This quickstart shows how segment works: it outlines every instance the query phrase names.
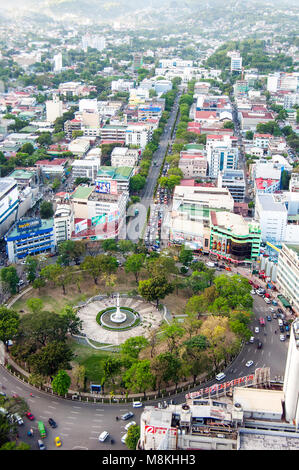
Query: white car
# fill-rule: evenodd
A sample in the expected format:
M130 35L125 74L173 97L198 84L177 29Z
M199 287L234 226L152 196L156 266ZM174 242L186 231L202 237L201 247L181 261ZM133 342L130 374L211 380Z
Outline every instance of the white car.
M264 300L267 304L271 304L271 300L269 298L265 297Z
M256 292L253 288L250 293L253 295L257 294L256 293Z
M285 337L282 333L280 336L280 341L285 341Z
M253 361L251 360L249 361L247 361L246 366L247 367L251 367L249 366L253 365Z
M133 408L138 408L143 406L143 403L140 401L133 401Z
M129 422L125 427L125 430L128 431L128 430L131 426L136 425L136 422L134 421Z
M250 343L254 343L254 337L252 336L249 341Z
M207 262L206 265L209 267L215 267L215 263L211 262Z
M259 333L259 327L255 327L255 333Z
M125 443L125 441L127 437L127 432L126 434L122 436L121 441L124 445Z
M109 433L107 431L103 431L99 436L99 438L98 438L100 442L104 442L109 436Z
M269 307L269 309L271 312L275 312L275 309L273 307Z

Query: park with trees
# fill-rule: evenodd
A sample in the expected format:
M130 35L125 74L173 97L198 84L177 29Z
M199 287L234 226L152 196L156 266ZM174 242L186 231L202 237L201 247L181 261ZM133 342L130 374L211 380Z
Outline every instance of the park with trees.
M247 280L237 275L217 274L202 261L193 262L191 251L184 247L163 249L160 254L148 252L142 244L123 243L126 241L105 240L98 246L106 252L89 255L85 242L63 242L59 248L58 263L50 264L38 257L28 257L25 268L33 289L13 304L11 308L0 307L0 339L8 346L8 340L13 340L13 346L8 347L12 358L29 373L29 380L32 385L51 384L55 394L64 395L69 389L84 392L88 391L90 382L101 383L105 394L138 394L145 397L151 392L161 393L171 386L174 391L184 381L194 385L197 380L213 375L221 370L235 357L242 345L250 336L249 324L252 318L252 298L250 294L251 287ZM75 337L82 334L82 322L78 313L78 305L95 295L111 296L115 292L125 293L131 296L138 296L160 309L163 304L169 312L168 321L164 320L158 328L152 328L148 336L132 336L115 348L99 349L104 343L82 344ZM126 259L121 267L117 259L120 254Z

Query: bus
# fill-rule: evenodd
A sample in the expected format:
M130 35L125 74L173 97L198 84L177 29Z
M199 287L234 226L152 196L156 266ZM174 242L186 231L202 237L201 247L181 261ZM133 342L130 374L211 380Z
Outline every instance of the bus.
M38 428L41 438L45 438L46 436L46 432L44 424L42 421L38 421Z

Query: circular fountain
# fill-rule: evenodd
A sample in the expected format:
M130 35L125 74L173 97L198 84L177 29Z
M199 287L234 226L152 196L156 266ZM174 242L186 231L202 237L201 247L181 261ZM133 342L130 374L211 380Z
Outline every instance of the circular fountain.
M139 324L140 318L139 313L132 309L127 307L120 307L119 302L119 294L117 294L116 299L116 307L109 307L98 313L97 317L97 321L103 328L119 330L126 330L138 324Z

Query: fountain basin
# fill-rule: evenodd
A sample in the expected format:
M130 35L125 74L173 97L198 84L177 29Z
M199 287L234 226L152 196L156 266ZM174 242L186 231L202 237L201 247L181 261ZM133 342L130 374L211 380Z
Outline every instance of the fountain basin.
M119 331L126 330L138 325L140 322L140 317L139 313L134 310L127 307L120 307L118 313L116 307L108 307L97 314L96 320L98 324L107 329Z

